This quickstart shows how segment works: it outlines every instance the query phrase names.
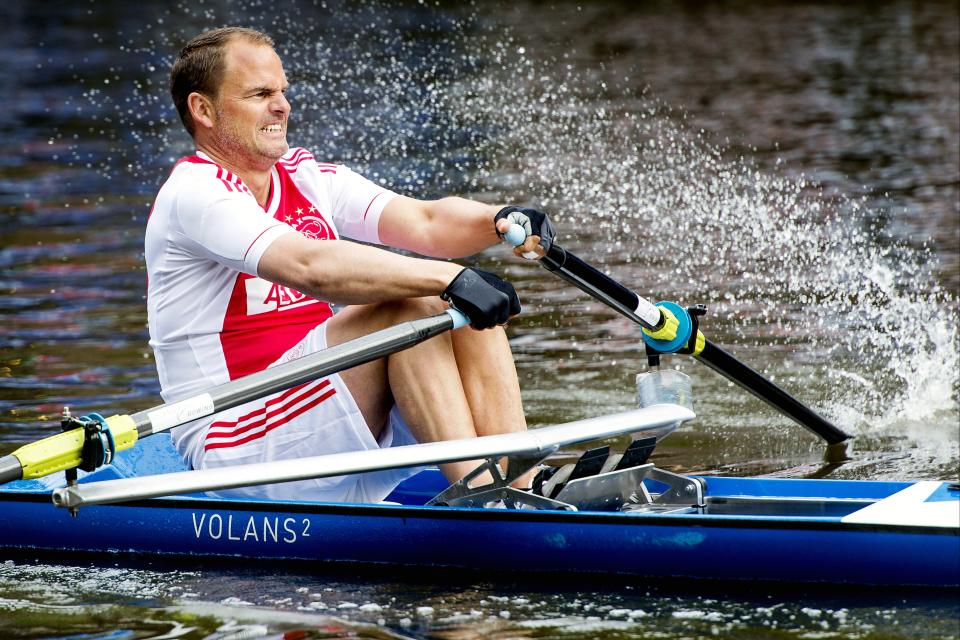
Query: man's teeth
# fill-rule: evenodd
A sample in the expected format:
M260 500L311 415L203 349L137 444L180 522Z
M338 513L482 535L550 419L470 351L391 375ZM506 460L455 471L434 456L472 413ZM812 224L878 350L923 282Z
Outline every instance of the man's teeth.
M279 124L274 124L268 125L262 128L261 131L270 132L280 132L282 129L282 125L278 123Z

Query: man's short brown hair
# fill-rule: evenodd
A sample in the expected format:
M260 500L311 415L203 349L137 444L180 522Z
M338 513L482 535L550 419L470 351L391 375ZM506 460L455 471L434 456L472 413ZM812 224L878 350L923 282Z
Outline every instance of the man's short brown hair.
M268 35L252 29L240 27L225 27L204 32L190 40L181 50L171 69L170 82L170 91L179 115L187 131L193 136L196 129L188 108L188 98L191 93L197 92L216 99L225 70L224 48L235 37L273 48L275 43Z

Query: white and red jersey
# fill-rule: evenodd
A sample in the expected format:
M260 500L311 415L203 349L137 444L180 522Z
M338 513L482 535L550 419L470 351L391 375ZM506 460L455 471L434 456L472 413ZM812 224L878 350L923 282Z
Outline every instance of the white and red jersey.
M163 396L169 402L233 379L264 369L332 315L330 304L257 277L258 261L273 240L293 231L318 240L346 237L379 244L378 223L383 209L395 194L340 165L319 163L303 148L293 148L271 170L271 189L267 205L262 208L240 179L201 153L179 160L159 192L146 229L145 250L148 278L148 313L150 344L154 350Z

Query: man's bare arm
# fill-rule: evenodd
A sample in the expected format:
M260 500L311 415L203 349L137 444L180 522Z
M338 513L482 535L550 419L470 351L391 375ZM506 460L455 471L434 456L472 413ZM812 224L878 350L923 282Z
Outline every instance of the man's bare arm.
M412 251L421 255L446 258L455 258L473 255L500 241L494 229L494 217L502 206L488 205L458 197L448 197L437 200L428 201L399 196L389 202L381 215L379 226L380 239L383 244Z
M401 256L388 251L344 240L313 240L293 232L281 236L272 242L259 261L258 270L260 277L295 289L315 298L341 304L363 304L415 297L440 295L452 280L462 271L463 267L452 263Z

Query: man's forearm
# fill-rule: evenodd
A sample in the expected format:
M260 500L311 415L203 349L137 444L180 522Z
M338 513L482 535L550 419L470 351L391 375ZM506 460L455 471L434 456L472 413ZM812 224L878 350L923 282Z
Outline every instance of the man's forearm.
M391 201L384 210L379 229L381 242L386 245L405 249L427 256L447 258L455 258L473 255L500 241L494 229L494 217L501 206L489 205L458 197L450 197L429 201L422 201L400 196Z
M402 256L388 251L344 240L312 240L291 232L275 240L263 255L258 266L259 277L296 289L318 299L341 304L366 304L414 297L439 295L464 267L452 263Z

